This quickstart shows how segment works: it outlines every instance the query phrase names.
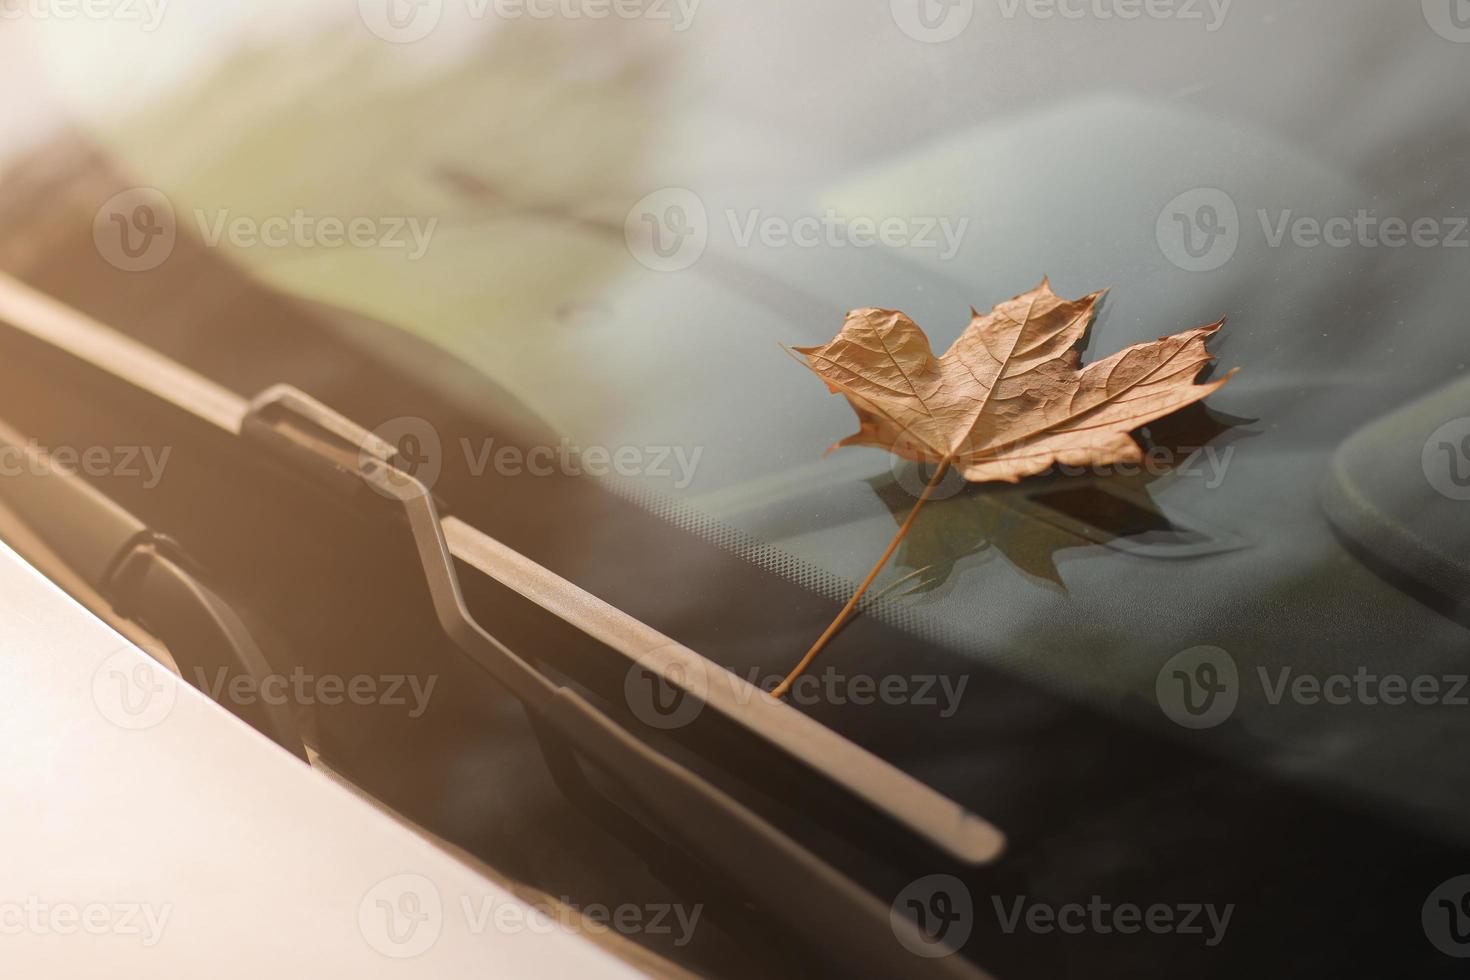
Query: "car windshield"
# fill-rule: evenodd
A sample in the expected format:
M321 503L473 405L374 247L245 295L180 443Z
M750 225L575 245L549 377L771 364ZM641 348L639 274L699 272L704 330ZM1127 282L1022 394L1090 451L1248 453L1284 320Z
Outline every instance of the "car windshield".
M1223 652L1243 689L1218 751L1374 800L1456 836L1470 780L1443 735L1462 715L1381 713L1360 702L1331 712L1270 697L1278 680L1359 671L1448 678L1464 657L1464 626L1347 547L1320 503L1335 453L1354 432L1466 374L1470 345L1464 322L1470 145L1463 118L1468 29L1444 6L1359 1L1118 3L658 2L482 2L184 5L138 0L83 25L36 5L0 22L0 74L9 89L0 199L29 203L56 141L84 141L128 189L100 195L81 172L46 206L73 211L110 265L136 274L185 249L208 249L274 291L359 314L422 338L482 373L555 436L535 454L415 429L409 406L384 434L485 475L572 468L724 547L840 601L873 565L914 505L928 472L875 447L823 451L858 427L850 408L783 347L824 344L856 307L903 310L943 349L982 311L1049 279L1065 298L1111 289L1085 345L1084 361L1229 316L1211 351L1239 374L1203 407L1143 432L1141 466L1045 474L1017 485L944 483L878 581L868 611L944 647L1183 738L1159 692L1172 658L1200 649ZM62 281L41 240L0 234L0 265L29 279ZM768 670L786 670L813 637L771 635ZM721 616L718 594L697 610L667 608L667 619ZM618 556L632 578L658 555ZM1419 438L1402 479L1421 481ZM207 322L187 343L209 346Z

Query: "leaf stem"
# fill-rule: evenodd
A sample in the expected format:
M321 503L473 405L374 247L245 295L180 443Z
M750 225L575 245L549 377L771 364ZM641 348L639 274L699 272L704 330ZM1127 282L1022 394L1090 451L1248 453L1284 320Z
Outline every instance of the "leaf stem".
M805 671L852 615L862 597L867 592L913 526L918 514L948 471L952 457L946 457L941 462L923 492L883 554L841 611L796 666L772 692L773 697L780 698L789 692L791 686Z

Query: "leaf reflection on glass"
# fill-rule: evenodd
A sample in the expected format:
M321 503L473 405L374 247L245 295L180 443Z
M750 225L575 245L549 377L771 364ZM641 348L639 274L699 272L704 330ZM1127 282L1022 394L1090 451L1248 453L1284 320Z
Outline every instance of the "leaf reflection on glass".
M1177 478L1178 468L1204 447L1222 448L1254 433L1240 428L1251 423L1197 404L1154 423L1140 433L1151 459L1172 461L1170 466L1149 465L1140 471L1102 475L1067 475L1058 472L1023 486L970 484L949 499L933 501L919 516L894 559L904 574L879 595L900 596L931 593L946 585L964 560L993 549L1023 575L1064 595L1066 589L1058 568L1059 551L1108 543L1118 538L1191 543L1191 530L1176 524L1156 504L1149 488ZM896 477L886 476L868 481L899 525L912 509L914 496ZM924 484L926 473L903 482Z

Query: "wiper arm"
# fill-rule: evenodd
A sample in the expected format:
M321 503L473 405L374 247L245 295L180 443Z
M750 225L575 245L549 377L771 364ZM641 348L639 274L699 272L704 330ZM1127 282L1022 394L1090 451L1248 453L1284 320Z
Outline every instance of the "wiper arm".
M887 927L910 932L909 944L926 942L917 928L906 919L890 917L889 907L717 787L634 737L575 691L555 683L483 629L472 616L464 600L434 498L423 484L394 465L396 449L293 388L279 385L252 403L241 434L344 493L366 490L398 506L408 523L440 626L462 654L512 692L540 724L560 736L573 751L630 792L646 812L655 814L664 834L740 890L779 911L784 922L804 924L800 935L820 946L828 962L842 964L854 975L894 976L912 972L916 961L904 947L893 942ZM959 957L933 960L934 975L975 977L979 971ZM557 778L577 781L589 795L599 792L577 771L561 766ZM557 767L556 752L548 752L548 762Z

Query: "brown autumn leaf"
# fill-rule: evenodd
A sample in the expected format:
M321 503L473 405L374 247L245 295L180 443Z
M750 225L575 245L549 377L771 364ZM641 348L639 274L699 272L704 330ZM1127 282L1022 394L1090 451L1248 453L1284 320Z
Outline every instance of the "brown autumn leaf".
M1203 399L1230 380L1196 384L1200 372L1214 360L1205 343L1225 321L1137 345L1084 367L1077 349L1092 322L1102 291L1071 302L1058 297L1045 279L1037 288L999 305L986 315L973 311L970 325L943 355L935 355L923 330L902 312L876 309L853 310L831 343L798 349L808 367L851 404L860 421L860 431L830 447L861 445L881 448L916 462L938 464L933 478L887 551L842 612L775 693L782 694L840 628L913 525L914 519L950 466L972 482L1017 481L1058 465L1093 466L1140 462L1143 452L1131 432Z
M873 445L917 462L950 463L972 482L1000 480L1014 482L1059 464L1086 466L1138 462L1143 454L1130 432L1208 396L1230 379L1198 386L1194 379L1213 360L1204 343L1225 321L1132 347L1083 368L1076 348L1089 326L1102 292L1074 301L1062 300L1045 280L1038 288L999 305L986 316L975 312L968 328L946 352L936 358L922 329L898 311L863 309L850 313L839 335L826 345L795 349L832 390L844 395L860 418L860 431L835 445Z

